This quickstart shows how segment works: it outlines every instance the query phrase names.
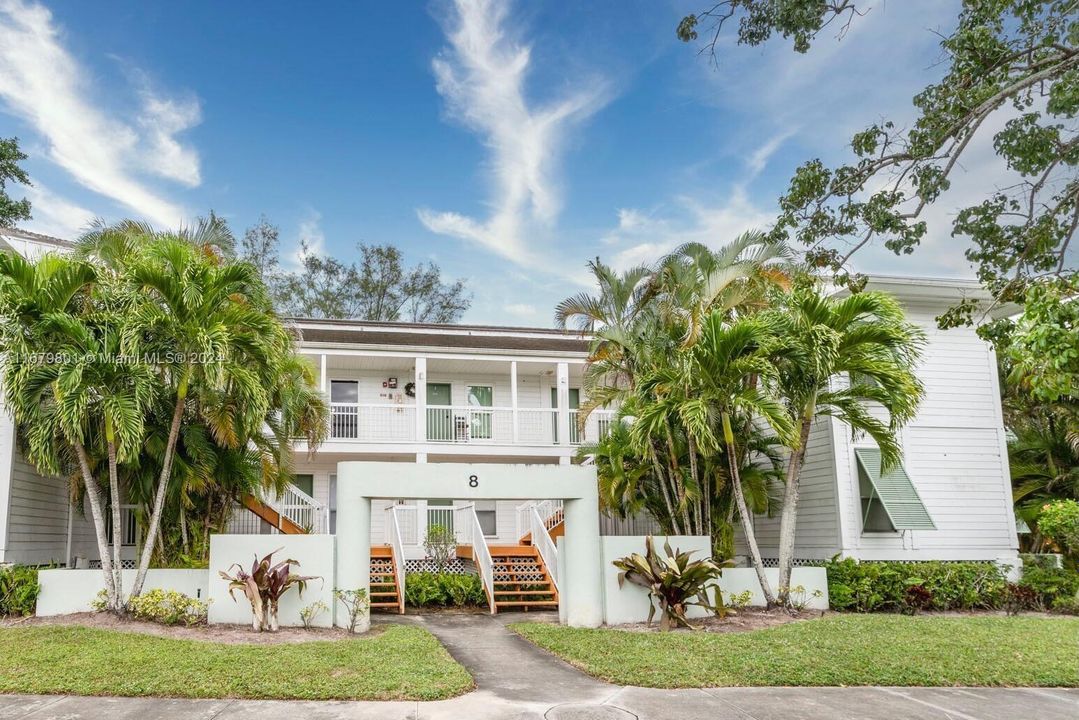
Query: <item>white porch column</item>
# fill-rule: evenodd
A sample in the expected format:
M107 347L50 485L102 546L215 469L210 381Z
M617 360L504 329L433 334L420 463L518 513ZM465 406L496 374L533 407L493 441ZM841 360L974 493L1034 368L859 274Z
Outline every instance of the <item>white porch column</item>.
M320 356L320 364L319 387L321 393L326 397L328 383L327 374L327 355L323 353Z
M346 590L365 589L370 597L371 515L371 501L369 497L364 497L354 477L339 472L337 486L336 567L336 587ZM348 614L342 605L334 601L334 624L339 627L348 627ZM357 632L366 632L370 627L369 608L357 624Z
M417 442L427 442L427 395L426 391L427 377L426 357L416 357L414 369L416 421L415 430L415 438Z
M519 444L519 423L518 400L518 386L517 361L511 361L510 366L511 404L512 412L512 441L514 445Z
M576 627L599 627L603 622L602 577L598 494L593 492L576 499L567 499L564 504L565 537L563 541L565 577L560 580L561 598L566 607L566 624Z
M570 442L570 418L568 389L569 391L568 363L558 362L556 374L557 382L557 414L558 444L567 446Z

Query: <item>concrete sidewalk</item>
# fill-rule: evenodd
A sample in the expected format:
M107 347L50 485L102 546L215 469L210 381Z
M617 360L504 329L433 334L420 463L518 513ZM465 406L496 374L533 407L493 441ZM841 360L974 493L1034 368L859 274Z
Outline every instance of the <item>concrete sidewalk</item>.
M735 688L667 690L614 686L589 677L509 631L504 623L522 619L520 615L500 616L438 614L388 617L383 621L416 623L431 631L474 676L478 689L461 697L439 702L315 702L25 696L0 696L0 720L64 720L107 718L111 720L274 720L399 719L428 720L612 720L638 718L645 720L902 720L946 719L951 720L1074 720L1079 717L1079 689L862 688ZM543 619L544 614L530 614L527 619Z
M1058 689L867 688L730 688L699 690L661 690L638 688L614 688L610 695L595 702L540 703L528 701L510 702L479 691L451 700L427 703L407 702L328 702L170 699L0 695L0 720L19 720L287 720L562 720L815 720L1074 720L1079 716L1079 691Z

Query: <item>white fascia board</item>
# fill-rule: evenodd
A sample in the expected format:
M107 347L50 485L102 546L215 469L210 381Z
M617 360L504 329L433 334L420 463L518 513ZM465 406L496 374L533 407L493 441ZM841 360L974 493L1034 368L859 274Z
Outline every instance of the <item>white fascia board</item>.
M566 362L580 364L587 362L587 353L551 351L543 354L537 354L533 351L525 351L501 350L495 355L484 349L467 350L458 348L438 350L427 346L365 346L359 349L352 344L308 342L299 343L297 351L301 354L406 358L424 357L430 359L461 360L523 361L544 362Z

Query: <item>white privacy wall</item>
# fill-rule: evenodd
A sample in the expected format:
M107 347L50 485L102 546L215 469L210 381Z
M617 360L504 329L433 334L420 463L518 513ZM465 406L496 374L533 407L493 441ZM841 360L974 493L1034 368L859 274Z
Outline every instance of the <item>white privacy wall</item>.
M604 618L607 626L647 621L651 601L645 588L627 582L620 588L618 582L619 571L612 562L634 553L645 554L645 536L606 536L601 538L602 558ZM807 609L828 609L827 578L823 567L798 567L793 570L791 587L803 586ZM719 582L725 601L730 594L739 594L747 590L751 592L750 606L765 606L764 596L754 570L750 568L724 568ZM710 539L706 536L656 536L654 540L657 551L663 553L664 541L669 541L672 551L694 551L692 559L699 560L710 556ZM708 616L711 612L701 607L690 607L686 615L691 618ZM768 579L774 592L778 579L778 568L767 568ZM819 590L820 597L812 597Z
M211 602L208 622L226 624L250 624L252 620L251 606L240 590L235 593L235 602L229 594L227 581L220 577L219 571L236 572L233 563L239 563L248 573L256 557L261 558L272 551L280 549L273 557L274 563L293 558L300 564L291 571L296 574L321 578L309 581L306 591L301 596L296 588L292 589L280 600L279 619L281 626L301 626L300 609L321 600L329 610L321 613L315 619L315 626L331 627L333 622L334 558L335 537L330 535L211 535L208 587L208 596Z
M934 304L919 303L907 306L908 318L925 329L928 340L918 372L926 393L917 416L902 432L904 464L937 529L891 533L862 533L861 508L854 446L844 426L833 420L837 437L836 456L844 554L867 560L995 560L1016 555L1018 546L1011 500L1011 492L995 356L991 347L978 337L974 328L937 329L935 319L949 304L944 301Z

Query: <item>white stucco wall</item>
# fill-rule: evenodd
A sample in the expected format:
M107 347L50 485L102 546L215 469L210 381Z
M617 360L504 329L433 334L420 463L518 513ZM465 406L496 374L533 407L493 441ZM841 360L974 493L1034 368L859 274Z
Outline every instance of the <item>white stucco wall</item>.
M104 578L101 569L87 569L79 570L60 568L39 571L41 590L37 603L36 615L41 616L50 616L92 611L91 604L104 588ZM144 590L161 589L178 591L202 601L207 600L207 571L199 569L150 569L147 575ZM135 580L137 570L123 570L125 594Z
M300 609L321 600L331 610L320 613L315 619L315 626L330 627L333 622L333 608L335 537L328 535L211 535L208 594L210 599L209 622L215 624L250 624L252 617L251 607L244 595L237 591L235 602L229 595L227 581L220 577L219 571L228 571L232 563L240 563L247 572L255 560L281 547L272 560L278 562L288 559L296 560L300 566L292 568L294 573L321 578L309 581L307 588L302 595L295 589L289 590L279 603L279 620L281 626L301 626Z
M617 578L620 571L612 565L613 561L634 553L644 554L646 539L642 536L601 537L603 568L603 599L605 623L609 625L643 622L648 618L650 599L646 589L628 582L620 589ZM807 602L806 607L812 609L828 609L827 578L823 567L796 567L792 574L792 586L804 586ZM738 594L748 589L752 593L751 606L764 606L765 600L753 568L724 568L718 585L725 594ZM657 536L654 540L658 551L663 552L663 541L668 541L673 551L694 551L692 559L701 559L710 556L710 539L706 536L671 536L666 538ZM691 607L687 613L690 618L707 616L711 612L699 607ZM766 573L774 591L778 580L778 568L767 568ZM816 590L821 590L821 597L812 597Z

